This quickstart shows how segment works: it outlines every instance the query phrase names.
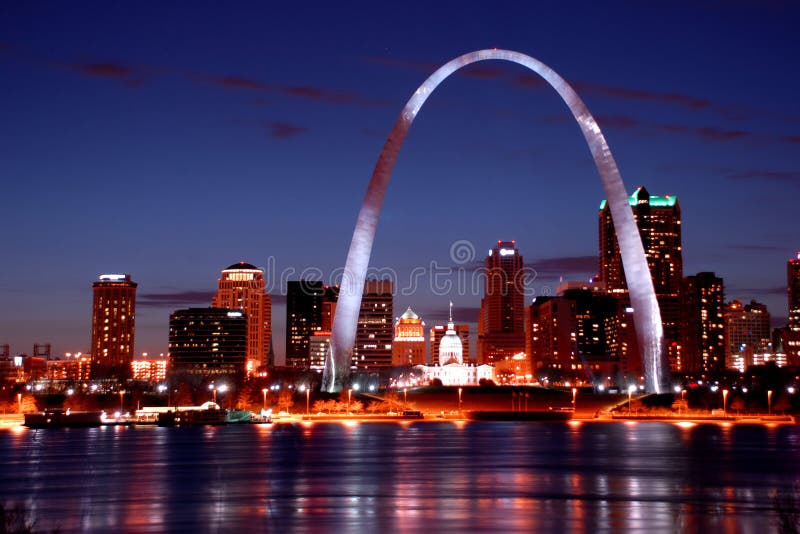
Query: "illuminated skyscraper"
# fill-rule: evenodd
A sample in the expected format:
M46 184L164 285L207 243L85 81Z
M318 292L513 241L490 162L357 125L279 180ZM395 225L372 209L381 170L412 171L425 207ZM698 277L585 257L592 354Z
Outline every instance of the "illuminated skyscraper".
M497 246L490 250L486 260L485 294L482 299L478 327L478 363L490 363L504 359L525 350L524 317L524 282L523 259L515 245L515 241L506 242L498 241Z
M681 223L680 206L675 196L651 196L644 187L640 187L628 198L642 241L660 309L663 323L665 343L671 369L679 372L680 352L680 293L683 276ZM625 275L608 202L602 200L599 212L599 275L608 292L619 298L621 312L630 306Z
M301 280L287 282L286 339L286 365L295 368L307 368L311 365L309 347L309 339L315 332L324 330L329 332L331 327L332 308L335 304L338 294L338 287L325 286L321 281L313 281Z
M393 284L391 280L368 280L365 282L356 331L356 342L353 353L353 363L360 369L388 368L392 366L393 314Z
M743 305L738 299L726 304L725 309L725 333L727 341L726 362L726 367L731 368L735 357L749 356L752 360L753 354L771 352L771 340L770 317L766 305L753 301L749 304Z
M684 278L682 290L681 327L683 337L684 359L685 364L684 372L700 375L717 375L725 370L725 356L726 350L724 308L724 290L723 279L718 277L712 272L703 272Z
M800 365L800 251L798 251L795 259L788 260L787 265L788 299L788 323L785 333L783 343L787 356L788 360L791 365Z
M426 364L426 351L424 330L425 324L419 316L409 307L396 321L395 326L394 340L392 345L394 366L413 365Z
M274 363L267 360L271 343L271 299L265 290L265 282L262 270L248 263L240 262L223 270L219 282L219 289L212 301L212 306L216 308L226 308L232 310L241 310L247 318L247 337L246 354L248 374L253 373L260 367L264 368Z
M137 283L133 282L129 274L105 274L100 276L98 281L93 282L93 304L91 358L91 379L119 378L126 379L131 376L131 364L133 360L135 315L135 300Z
M168 368L170 377L183 374L194 375L206 378L215 378L222 374L237 380L244 377L245 371L247 332L249 324L242 311L223 308L189 308L175 311L170 315Z

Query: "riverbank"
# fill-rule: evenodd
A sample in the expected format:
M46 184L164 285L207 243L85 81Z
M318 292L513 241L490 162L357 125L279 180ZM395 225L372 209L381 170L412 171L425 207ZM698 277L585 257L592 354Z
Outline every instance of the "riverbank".
M4 414L0 416L0 429L5 429L10 428L17 427L21 426L24 422L24 418L23 414Z

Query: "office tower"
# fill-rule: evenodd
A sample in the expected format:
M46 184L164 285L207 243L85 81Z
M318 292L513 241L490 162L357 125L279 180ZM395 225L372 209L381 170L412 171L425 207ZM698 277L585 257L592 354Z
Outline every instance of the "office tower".
M430 364L435 365L439 364L440 360L439 350L441 341L446 334L448 329L448 325L435 325L429 329L430 347ZM460 339L462 346L462 356L464 363L470 363L469 340L469 334L470 330L468 324L454 324L453 329Z
M309 337L309 369L322 374L325 364L325 360L330 349L331 331L318 330L311 333Z
M717 376L724 371L726 350L724 310L724 288L723 279L718 277L712 272L703 272L684 278L682 286L682 299L681 328L683 336L684 372L705 376Z
M783 346L786 353L788 362L792 365L800 365L800 251L798 251L795 258L787 261L788 309L788 322L783 339Z
M334 286L332 295L328 298L324 299L322 305L322 318L321 329L324 331L331 331L335 314L338 296L339 286Z
M204 378L215 378L224 375L236 380L244 378L247 350L248 321L242 311L211 307L213 308L191 308L177 310L170 315L169 336L168 373L172 379L183 375L192 375Z
M219 286L217 294L212 298L212 306L216 308L224 308L232 310L240 310L244 313L247 323L247 338L246 353L248 374L255 373L259 367L263 369L273 364L268 360L271 344L271 300L265 289L264 271L246 262L239 262L223 270L218 282Z
M92 284L93 288L92 338L91 345L91 379L130 379L134 345L135 305L137 283L133 282L129 274L103 274Z
M356 343L353 353L353 363L360 369L388 368L392 366L393 312L393 284L391 280L367 280L365 282L358 320L356 335Z
M313 333L321 330L330 331L333 311L338 294L338 287L325 286L321 281L312 281L301 280L287 282L286 339L286 366L296 368L308 368L310 364L309 339Z
M525 350L524 320L524 283L523 259L515 245L515 241L498 241L496 246L490 250L485 263L485 294L481 301L478 330L478 363L492 363L514 355Z
M397 320L394 329L394 338L392 346L393 354L393 366L416 365L426 364L426 351L424 330L425 324L419 316L409 307Z
M679 363L681 359L680 349L680 292L683 275L681 225L681 210L676 196L651 196L644 187L639 187L629 199L648 263L661 313L664 331L664 339L670 366L673 371L681 371ZM630 306L622 261L608 202L602 200L599 212L599 276L610 294L618 296L621 311Z
M619 343L618 302L616 298L607 294L602 284L568 282L559 286L556 297L536 297L528 309L526 332L526 350L535 373L550 380L573 381L607 385L620 382L631 373L620 356Z
M726 368L733 367L734 358L748 356L751 360L753 355L772 351L771 342L770 315L767 309L766 305L753 301L746 305L737 300L725 304L725 333L727 341L726 346Z

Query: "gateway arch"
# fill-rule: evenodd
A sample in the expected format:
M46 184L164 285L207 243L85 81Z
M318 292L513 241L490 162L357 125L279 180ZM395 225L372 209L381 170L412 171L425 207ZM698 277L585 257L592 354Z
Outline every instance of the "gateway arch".
M376 163L357 221L348 253L333 324L330 350L326 358L322 389L329 392L341 391L348 379L363 289L381 207L396 159L409 129L422 106L433 91L449 76L463 67L480 61L497 60L509 61L526 67L540 76L558 93L571 111L585 138L599 172L613 220L627 282L648 392L660 393L664 383L662 377L663 327L652 281L638 230L620 174L607 143L597 123L573 88L548 66L530 56L510 50L486 49L465 54L450 61L434 72L414 93L395 122Z

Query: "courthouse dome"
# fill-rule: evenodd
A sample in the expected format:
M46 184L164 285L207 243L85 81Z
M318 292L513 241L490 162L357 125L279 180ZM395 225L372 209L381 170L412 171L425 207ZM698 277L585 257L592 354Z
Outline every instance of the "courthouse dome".
M463 345L461 339L456 332L452 316L452 301L450 304L450 315L447 330L440 342L439 349L439 364L442 366L453 363L463 364Z
M237 263L230 266L223 270L235 270L239 269L254 270L260 270L255 266L249 263L243 262L245 261L241 261Z

